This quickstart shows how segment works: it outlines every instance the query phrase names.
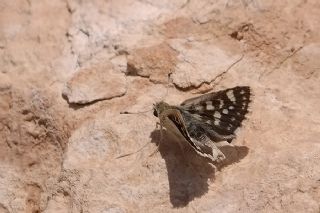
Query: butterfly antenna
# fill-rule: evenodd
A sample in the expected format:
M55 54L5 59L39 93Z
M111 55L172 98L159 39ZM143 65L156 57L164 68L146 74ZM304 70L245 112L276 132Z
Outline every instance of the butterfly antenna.
M164 100L166 96L167 97L168 96L170 84L170 77L171 73L170 73L166 76L168 77L167 82L164 86L165 86L166 90L165 94L156 101L159 102L160 102Z
M133 152L121 155L115 158L117 159L129 156L135 154L139 152L151 143L149 142L147 143L137 150ZM139 112L137 112L121 111L120 114L143 114L151 111L154 109L152 109L148 110ZM169 73L168 76L168 81L165 87L166 87L166 93L164 97L160 99L161 101L168 95L170 82L170 74L172 73ZM159 144L154 152L148 156L150 157L157 153L159 150L160 142ZM161 141L162 139L162 127L161 129Z
M137 112L123 111L120 112L120 114L142 114L152 111L152 109L149 109L149 110Z
M149 142L145 144L137 150L133 152L121 155L115 158L117 159L129 156L135 154L139 152L143 149L150 144L152 143Z

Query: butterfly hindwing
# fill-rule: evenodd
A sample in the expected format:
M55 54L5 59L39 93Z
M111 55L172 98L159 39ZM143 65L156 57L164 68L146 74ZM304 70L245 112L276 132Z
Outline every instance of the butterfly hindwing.
M219 135L224 136L234 136L234 132L241 124L241 123L245 118L246 113L248 112L248 108L250 101L251 92L249 87L244 86L242 87L236 87L204 95L184 101L181 105L182 108L187 111L199 120L206 124L210 126L213 131Z

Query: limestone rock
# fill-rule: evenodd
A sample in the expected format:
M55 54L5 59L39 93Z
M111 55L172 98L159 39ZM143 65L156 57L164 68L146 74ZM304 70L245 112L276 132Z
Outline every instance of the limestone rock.
M319 213L320 205L320 110L320 73L319 0L300 1L243 1L173 0L155 1L148 0L86 1L81 0L29 1L13 0L0 2L0 212L10 213L31 212L120 212L304 212ZM192 151L181 149L177 142L164 129L162 141L156 125L158 118L152 115L153 104L162 100L174 106L201 93L214 91L240 85L251 86L254 95L249 115L232 143L220 149L228 158L214 172ZM60 95L64 87L64 96L69 99L70 104ZM119 114L124 111L130 111L134 114ZM241 58L240 62L230 68L232 64ZM116 157L135 152L125 157ZM159 146L159 151L151 155Z
M157 45L148 47L140 48L133 51L131 55L128 56L128 66L129 70L128 71L130 75L137 75L145 77L149 77L152 82L159 83L168 83L168 75L174 71L177 56L176 58L177 53L166 43L162 43Z
M123 73L113 71L109 66L100 65L86 69L82 69L75 73L72 77L67 83L64 89L63 94L67 98L69 103L84 104L89 103L100 100L110 99L116 97L123 96L126 92L126 81L125 77Z
M199 87L203 83L209 83L215 79L218 76L228 69L235 61L241 57L240 55L234 55L227 52L219 48L215 45L211 43L193 41L182 40L173 40L170 44L172 48L178 52L178 62L176 66L175 70L171 76L174 84L180 88L185 89L191 87Z
M119 71L123 73L126 73L127 75L127 59L126 55L119 55L115 57L110 60L110 61L112 64L115 70Z

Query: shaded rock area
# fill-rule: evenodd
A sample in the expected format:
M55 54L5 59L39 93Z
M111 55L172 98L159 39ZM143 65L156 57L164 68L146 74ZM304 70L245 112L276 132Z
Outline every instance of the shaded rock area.
M168 0L162 1L132 0L104 1L56 0L32 1L13 0L0 2L0 212L47 212L223 212L320 212L320 73L319 0L272 1L260 0L248 1ZM227 159L221 163L213 166L187 148L183 148L165 131L161 141L152 109L154 103L162 101L177 105L186 99L203 93L243 85L251 86L254 95L248 118L232 143L221 148ZM123 112L137 112L134 114L123 114ZM155 152L160 142L159 152ZM118 158L129 153L133 154Z

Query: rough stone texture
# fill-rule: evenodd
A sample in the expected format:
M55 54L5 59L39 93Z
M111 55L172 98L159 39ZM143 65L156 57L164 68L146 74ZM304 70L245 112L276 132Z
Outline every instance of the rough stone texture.
M119 72L114 71L110 66L102 65L98 65L87 68L82 69L73 75L71 79L67 82L63 92L63 94L67 99L69 103L84 104L90 103L95 101L109 99L121 96L125 94L126 90L126 80L124 74Z
M148 77L152 82L157 83L168 83L168 75L173 72L176 64L177 58L177 53L167 44L163 43L161 44L145 48L138 49L133 51L133 53L129 55L128 60L128 69L129 75L138 75L144 77Z
M56 0L32 1L13 0L0 2L0 212L189 212L320 212L320 206L320 83L319 57L320 49L319 25L320 4L318 0L268 1L264 0L244 1L167 0L163 1L132 0L104 1ZM155 129L157 120L152 114L152 103L163 100L174 105L199 93L232 87L238 85L250 85L255 93L249 118L245 123L233 144L222 148L228 159L214 169L189 149L182 150L169 134L165 134L158 153L149 156L156 148L159 141L159 130ZM121 158L116 157L138 150L145 147L135 154ZM136 114L119 114L123 111L139 112ZM62 91L69 99L69 103L63 98ZM83 105L76 105L71 103L87 103ZM71 89L67 94L66 85Z
M172 76L173 83L179 87L185 89L191 87L198 87L204 83L209 83L226 71L228 71L229 67L236 61L241 59L241 56L233 54L228 54L211 43L215 42L203 42L181 41L173 40L170 46L179 53L178 57L179 61L176 66ZM203 57L204 54L208 57Z

